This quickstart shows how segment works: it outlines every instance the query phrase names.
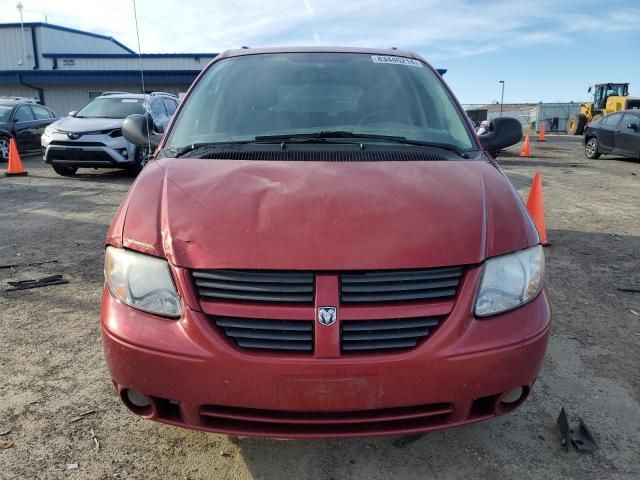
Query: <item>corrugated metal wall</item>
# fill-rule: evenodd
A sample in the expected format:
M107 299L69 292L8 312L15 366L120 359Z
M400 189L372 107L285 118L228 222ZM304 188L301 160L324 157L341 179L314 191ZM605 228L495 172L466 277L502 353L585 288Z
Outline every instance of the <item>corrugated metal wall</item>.
M46 27L38 26L34 27L24 26L24 48L22 41L20 27L0 28L0 70L18 70L23 69L30 70L34 68L33 47L31 29L34 28L38 50L39 69L49 69L53 66L52 59L43 57L42 53L65 53L114 54L131 53L122 47L108 39ZM26 48L26 59L23 52ZM21 59L23 64L18 64Z
M499 111L495 112L488 112L488 120L491 120L495 118L500 116L517 118L521 122L524 129L530 129L536 118L537 108L533 107L534 108L524 108L516 110L511 110L502 112L502 115Z
M43 54L67 53L72 54L120 54L130 55L129 51L110 39L97 37L79 32L69 31L53 26L25 24L24 31L24 47L19 25L10 25L0 28L0 70L11 71L25 71L29 75L22 80L43 88L45 104L60 114L79 109L92 97L106 90L141 91L136 79L135 83L118 84L125 81L123 75L113 75L109 79L109 72L138 71L140 66L138 57L134 56L126 58L80 58L71 56L67 59L61 57L57 59L57 69L53 71L54 59L50 57L45 58ZM212 60L213 56L199 57L195 56L155 56L143 58L143 68L148 71L185 71L189 78ZM102 74L99 81L104 83L85 84L81 79L79 84L53 82L48 83L49 76L33 76L40 71L57 72L66 77L65 71L79 71L81 70L95 71ZM4 78L5 83L0 85L0 95L38 97L38 91L32 88L19 85L17 76L13 72ZM173 84L182 81L175 74L167 76L166 81L172 84L157 84L158 75L154 76L157 82L149 81L146 90L165 91L176 94L187 91L189 80L182 84ZM34 59L33 33L35 37L38 57ZM26 51L26 58L22 51Z
M108 39L96 37L45 27L38 27L42 29L42 47L45 53L65 53L69 52L78 53L129 53L125 49Z
M45 34L45 29L39 27L35 27L35 32L36 40L38 48L39 66L40 69L51 69L53 66L53 59L49 58L44 58L42 53L46 53ZM44 48L45 52L42 52Z
M22 43L21 29L19 28L4 28L0 29L0 47L1 51L0 58L0 70L31 70L34 66L33 50L31 32L29 28L24 28L24 48ZM26 59L22 53L26 47ZM18 62L22 61L22 65Z
M539 132L541 123L545 122L545 131L550 132L553 118L558 116L558 132L566 132L568 119L580 111L580 103L542 103L524 108L505 110L501 116L513 117L519 119L525 130ZM492 111L487 114L489 120L500 116L500 111ZM509 104L504 107L509 108ZM493 109L496 106L492 105Z
M37 98L38 94L36 90L24 86L18 85L0 85L0 96L9 96L26 97L30 97Z
M539 132L541 123L545 122L545 131L548 132L551 130L551 122L553 117L558 117L558 131L565 132L567 131L567 122L570 117L580 112L580 104L576 103L543 103L538 106L537 120L535 126L535 131Z
M58 58L58 70L139 70L139 58L134 56L130 58L79 58L71 56L67 59L63 58ZM142 61L144 70L198 70L203 68L215 57L200 57L198 62L194 57L143 57Z

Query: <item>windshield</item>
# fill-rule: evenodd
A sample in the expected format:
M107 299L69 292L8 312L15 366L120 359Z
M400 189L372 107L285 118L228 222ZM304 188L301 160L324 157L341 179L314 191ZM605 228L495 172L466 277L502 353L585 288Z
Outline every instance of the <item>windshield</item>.
M79 110L76 115L77 118L104 118L123 119L132 114L145 114L144 105L145 100L141 98L112 98L98 97Z
M256 136L293 135L323 131L336 131L402 137L410 140L450 144L461 150L473 149L474 144L458 110L441 82L429 68L416 60L399 57L354 53L278 53L233 57L217 62L198 83L178 116L166 143L166 148L181 148L191 144L222 142L253 141ZM359 144L369 141L358 138Z
M13 107L10 106L0 105L0 122L8 122Z

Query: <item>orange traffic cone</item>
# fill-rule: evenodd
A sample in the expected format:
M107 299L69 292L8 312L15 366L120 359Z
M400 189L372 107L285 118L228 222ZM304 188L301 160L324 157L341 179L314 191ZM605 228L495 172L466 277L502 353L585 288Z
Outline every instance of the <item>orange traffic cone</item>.
M531 156L530 145L530 141L529 134L525 135L525 139L521 148L520 155L520 157L529 157Z
M534 176L533 183L527 200L526 207L530 214L533 220L540 237L540 241L543 246L548 246L549 244L547 240L546 233L544 210L544 203L542 185L542 178L540 172L536 172Z
M14 139L11 136L10 141L9 156L7 169L5 173L6 176L21 176L28 175L28 172L25 170L19 155Z
M540 130L538 138L538 142L544 142L545 140L545 124L543 121L540 126Z

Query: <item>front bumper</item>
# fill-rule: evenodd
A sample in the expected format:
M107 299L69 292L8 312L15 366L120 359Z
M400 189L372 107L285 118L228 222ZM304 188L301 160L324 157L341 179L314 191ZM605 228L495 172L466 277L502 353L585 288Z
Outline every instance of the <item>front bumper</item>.
M114 386L130 409L144 417L179 426L234 435L289 438L346 437L416 433L473 423L511 411L525 400L540 370L547 344L551 314L546 292L522 307L487 320L477 321L471 316L475 285L479 279L479 268L466 276L454 308L444 324L423 344L407 352L323 358L247 353L231 346L211 325L208 314L188 306L180 321L165 320L121 304L105 289L102 301L102 335L106 356ZM126 389L132 389L145 395L152 405L141 410L127 400ZM522 399L506 405L499 400L517 387L523 387Z
M113 138L106 134L88 135L82 135L78 140L71 140L65 133L57 132L50 135L42 135L41 140L43 158L46 163L64 166L98 168L102 167L111 168L124 168L135 165L136 150L134 145L121 136Z

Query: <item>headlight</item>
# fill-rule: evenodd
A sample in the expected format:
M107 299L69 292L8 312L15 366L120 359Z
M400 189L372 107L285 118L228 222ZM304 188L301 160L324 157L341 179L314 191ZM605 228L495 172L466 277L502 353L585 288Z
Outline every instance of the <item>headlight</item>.
M44 133L45 135L49 136L56 132L58 130L50 125L45 128Z
M534 298L542 288L544 273L544 253L541 245L518 252L491 259L486 261L482 280L475 306L475 315L481 317L492 315L516 308Z
M181 302L172 278L168 263L166 260L153 257L114 247L107 247L105 259L105 276L106 282L112 294L122 302L135 308L159 315L175 317L179 316L182 312Z

